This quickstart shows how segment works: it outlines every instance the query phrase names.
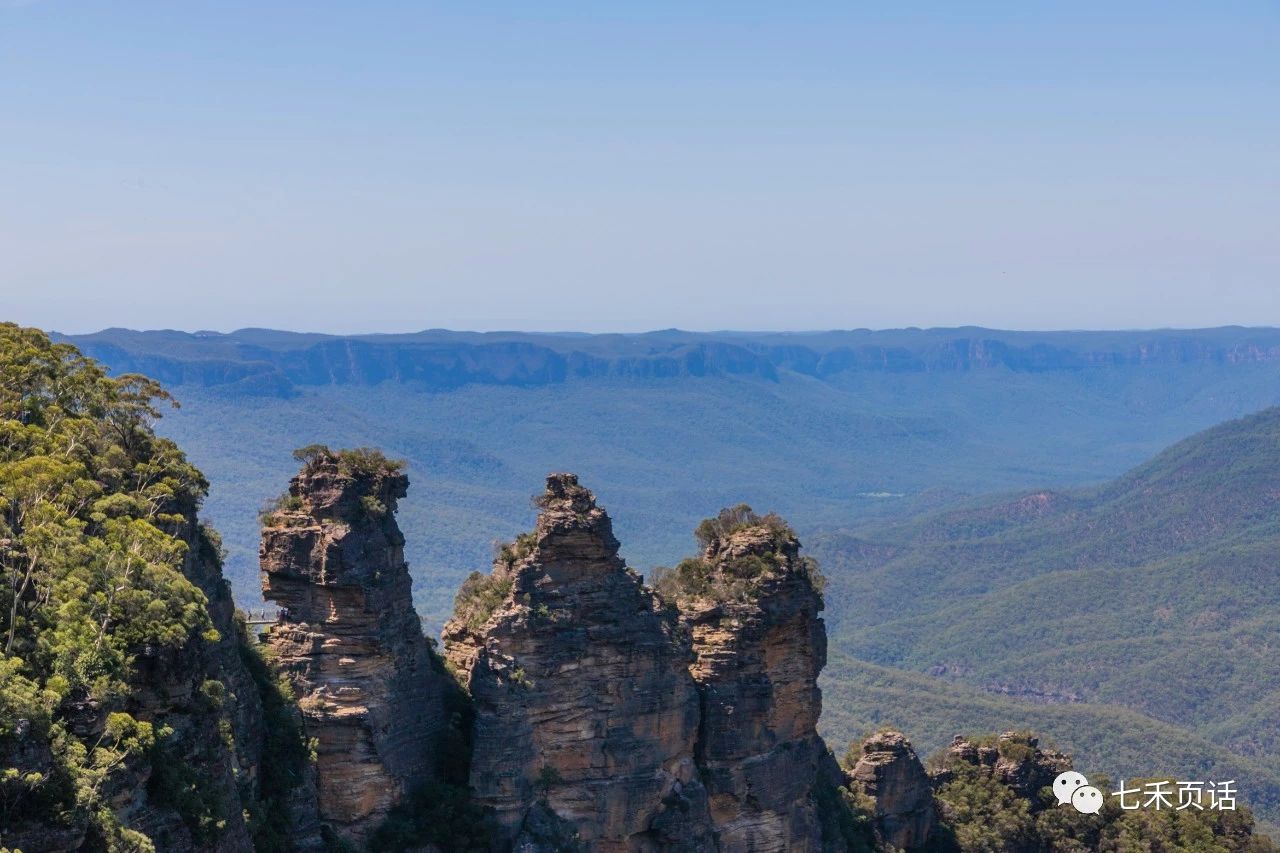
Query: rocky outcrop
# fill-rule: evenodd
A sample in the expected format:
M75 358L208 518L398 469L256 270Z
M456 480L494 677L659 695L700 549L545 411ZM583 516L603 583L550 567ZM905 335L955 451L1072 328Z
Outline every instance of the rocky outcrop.
M930 779L907 738L899 732L883 731L868 737L861 745L861 755L848 773L850 787L860 792L872 803L875 832L880 841L894 849L912 849L921 847L928 841L936 821L932 789Z
M404 539L394 519L398 500L406 495L408 480L397 465L373 451L331 452L321 447L303 454L306 463L276 507L265 514L260 552L264 596L282 609L266 640L272 657L294 686L307 735L316 741L316 773L320 818L340 835L358 841L364 837L406 792L434 777L437 739L442 725L443 683L411 602L410 580L403 554Z
M742 505L702 524L698 536L704 549L700 558L687 562L658 583L679 603L681 619L691 634L695 658L690 670L699 687L702 713L696 757L708 790L713 825L721 850L802 851L821 849L822 834L814 793L821 764L831 758L816 730L822 699L816 680L826 661L826 634L819 613L823 606L814 564L799 555L800 545L790 528L776 516L758 516Z
M700 711L697 690L689 673L690 649L674 617L623 562L608 516L573 474L549 476L535 530L503 549L490 575L472 575L460 594L456 614L444 631L446 657L469 686L475 711L471 783L479 802L493 808L503 836L521 851L574 849L579 844L598 851L713 850L704 789L693 760Z
M985 740L973 740L957 735L946 751L945 765L952 768L958 762L977 767L996 781L1011 788L1015 793L1029 801L1034 809L1045 804L1039 795L1042 790L1051 786L1057 775L1072 768L1071 756L1057 750L1041 748L1038 738L1026 732L1009 731ZM951 771L944 769L935 776L935 784L945 783Z

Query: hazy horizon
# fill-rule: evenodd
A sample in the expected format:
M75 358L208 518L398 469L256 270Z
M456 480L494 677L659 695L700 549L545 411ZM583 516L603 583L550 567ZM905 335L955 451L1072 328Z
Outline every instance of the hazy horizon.
M1052 334L1059 333L1194 332L1233 329L1270 331L1280 329L1280 325L1263 324L1227 323L1218 325L1186 326L1151 326L1011 328L982 324L924 326L916 325L874 327L786 328L692 328L672 326L625 331L612 329L592 330L565 328L494 328L488 329L441 327L373 331L361 330L332 332L306 328L285 328L265 326L247 326L231 329L109 326L78 331L56 328L46 329L52 334L79 337L114 331L141 333L177 333L191 335L207 334L225 336L254 331L280 332L285 334L330 336L335 337L408 336L436 333L488 335L493 334L591 336L623 335L636 336L665 333L685 333L702 335L731 334L758 335L815 335L862 332L871 333L910 331L933 332L976 330L1000 333Z

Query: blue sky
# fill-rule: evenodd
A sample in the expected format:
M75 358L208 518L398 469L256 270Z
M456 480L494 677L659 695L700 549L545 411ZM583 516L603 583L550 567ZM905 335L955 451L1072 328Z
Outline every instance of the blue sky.
M74 333L113 325L227 330L250 325L340 332L413 330L432 327L612 330L962 325L1053 329L1280 323L1280 2L680 2L520 3L0 0L0 317Z

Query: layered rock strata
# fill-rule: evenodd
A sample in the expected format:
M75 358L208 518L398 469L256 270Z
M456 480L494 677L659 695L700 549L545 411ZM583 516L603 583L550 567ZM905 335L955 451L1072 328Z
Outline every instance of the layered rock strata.
M714 830L722 851L805 851L821 849L822 834L814 793L823 763L832 761L816 729L822 701L816 678L827 660L825 626L818 614L823 606L814 564L799 555L800 543L778 516L757 516L743 505L703 523L698 536L704 548L701 558L683 563L674 574L673 592L692 640L695 658L691 671L700 689L702 713L696 758L707 787Z
M690 649L675 617L621 560L609 517L573 474L549 476L535 530L503 549L490 575L473 574L460 594L456 614L444 631L446 656L469 687L475 707L474 746L470 781L478 800L493 809L503 837L521 851L585 848L602 851L713 850L705 793L693 758L699 719L698 691L689 673Z
M850 785L874 802L873 817L877 838L892 849L913 849L923 847L930 837L936 821L931 781L908 739L898 731L883 731L868 738L861 744L861 756L848 774Z
M411 583L403 553L404 540L394 518L398 500L406 495L408 480L398 466L372 451L331 452L321 447L305 455L306 463L276 507L265 514L260 551L264 597L280 607L280 617L266 639L272 657L294 686L307 735L317 743L315 768L320 816L337 834L358 842L367 835L406 792L433 778L439 732L443 721L441 675L432 665L431 652L411 603Z

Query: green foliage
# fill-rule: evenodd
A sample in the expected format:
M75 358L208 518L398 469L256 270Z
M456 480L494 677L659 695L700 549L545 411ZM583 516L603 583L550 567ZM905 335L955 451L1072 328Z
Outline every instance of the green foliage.
M760 517L748 504L739 504L732 507L721 509L717 516L701 521L695 530L695 538L703 549L714 547L735 533L748 528L761 528L769 531L781 545L794 538L794 532L786 522L774 512Z
M288 492L284 492L265 504L259 512L258 516L259 522L262 526L273 526L285 523L287 514L304 509L305 502L301 497Z
M367 447L359 447L332 452L332 456L336 459L339 472L357 478L373 478L397 475L403 472L406 463L402 460L388 459L380 449Z
M380 476L401 474L406 464L404 460L387 458L380 449L363 447L337 451L339 469L354 476Z
M152 769L147 785L148 794L152 802L159 806L170 808L178 814L197 843L207 843L215 840L225 827L225 815L226 806L216 784L206 771L195 767L188 756L160 741L150 751L149 759Z
M147 846L114 820L103 799L117 773L129 765L146 761L158 742L169 735L124 712L138 653L172 653L219 639L209 620L204 593L183 575L191 517L208 484L171 441L156 436L150 428L167 396L154 381L138 376L108 377L101 368L65 344L54 344L38 331L0 323L0 677L0 769L17 740L47 751L48 773L24 773L11 766L3 770L3 802L7 821L38 800L45 820L86 820L91 834L110 850ZM102 736L81 740L70 733L58 711L63 701L73 696L94 701L107 716Z
M969 853L1001 853L1005 851L1042 849L1036 844L1035 822L1030 801L972 765L962 765L953 771L953 779L941 787L935 796L939 805L945 832L949 832L959 850Z
M1012 732L1012 737L997 737L996 744L999 755L1003 758L1017 762L1027 761L1034 756L1036 749L1034 744L1035 736L1028 730L1024 730Z
M523 667L517 666L510 670L510 683L511 683L523 689L530 689L534 686L534 682Z
M1280 587L1276 583L1275 555L1280 547L1280 410L1273 409L1223 424L1178 443L1115 481L1084 489L989 498L859 533L822 536L812 543L834 578L826 598L834 614L833 646L874 664L943 675L950 683L1002 693L1033 705L1118 706L1176 727L1178 733L1151 747L1159 769L1171 769L1186 743L1205 742L1200 759L1262 766L1249 795L1267 820L1280 820L1280 661L1273 649L1280 623ZM1076 732L1079 754L1113 760L1119 754L1101 733ZM902 710L911 717L928 713L942 732L961 730L967 709L950 716L913 704ZM1149 763L1108 769L1131 774L1155 769ZM1018 724L1047 716L1034 706ZM903 722L914 732L924 732L914 720Z
M649 583L664 601L674 604L683 601L709 598L713 595L712 580L712 567L709 562L700 558L687 558L679 563L674 569L662 566L656 567L650 572Z
M554 787L562 783L563 778L557 769L551 765L543 765L540 769L534 784L535 789L544 797Z
M1073 757L1077 768L1093 779L1094 773L1129 779L1164 771L1185 779L1239 779L1242 802L1252 806L1268 829L1279 804L1275 793L1280 790L1280 762L1273 756L1241 756L1197 733L1125 708L1085 703L1031 704L991 694L953 681L865 663L834 651L823 676L824 710L821 722L822 732L829 743L845 743L862 732L888 726L910 734L922 756L946 748L954 734L976 731L1006 731L1029 727ZM928 765L938 766L932 755ZM1004 748L1018 750L1017 743Z
M432 649L431 655L432 665L445 682L443 701L446 724L441 733L439 744L437 767L440 779L446 784L463 787L469 783L475 712L470 696L449 670L440 656Z
M874 802L860 792L852 790L831 780L819 779L812 791L821 828L824 849L846 851L850 853L873 853L877 848L874 832Z
M955 761L935 795L941 825L932 846L940 850L954 850L963 853L998 853L1026 850L1121 853L1164 851L1171 853L1270 853L1278 849L1268 837L1254 834L1254 818L1248 807L1229 811L1163 808L1123 810L1116 798L1108 796L1099 815L1083 815L1068 807L1055 807L1051 797L1043 805L1021 795L995 779L986 768ZM1112 790L1109 778L1100 775L1091 777L1091 782L1105 792ZM1129 784L1141 787L1145 779L1129 780Z
M370 518L381 519L387 515L387 508L385 504L375 496L371 495L365 495L361 497L361 505L363 510Z
M533 532L526 532L518 535L512 542L501 545L498 549L496 560L509 568L532 553L537 544L537 534Z
M825 586L825 580L814 559L797 555L799 544L794 532L776 512L760 516L744 503L730 508L722 509L716 517L705 519L697 526L695 536L705 556L684 559L675 568L657 567L650 574L651 585L664 600L671 603L710 600L718 602L743 602L752 600L758 593L765 577L783 569L805 575L820 595ZM729 559L715 555L722 545L733 534L751 529L765 533L773 546L759 554L742 554Z
M246 627L241 619L238 648L240 657L256 686L262 701L265 734L259 771L258 798L244 797L249 805L249 827L258 853L287 853L293 849L289 833L291 824L289 805L291 792L305 780L310 758L310 749L291 687L282 676L277 676L262 655L259 647L247 636Z
M369 841L369 849L375 853L397 853L421 848L431 843L446 853L488 853L496 837L492 813L471 801L469 791L464 787L439 783L432 783L421 787L392 809L387 818L375 831Z
M320 465L335 464L341 474L357 478L374 478L402 474L406 464L404 460L390 459L380 449L371 447L356 447L334 451L326 444L312 443L296 449L292 452L292 457L303 464L305 470L313 470Z
M295 449L292 453L292 457L297 461L303 463L305 467L309 468L322 461L333 458L333 452L326 444L314 443Z
M455 599L454 616L473 631L481 628L497 608L505 601L511 590L513 582L510 578L501 577L476 571L471 573L463 583Z

